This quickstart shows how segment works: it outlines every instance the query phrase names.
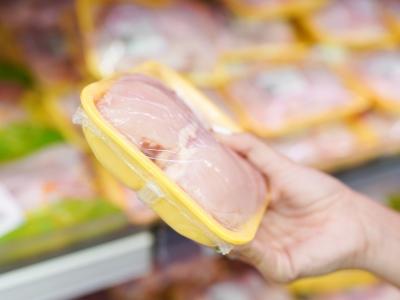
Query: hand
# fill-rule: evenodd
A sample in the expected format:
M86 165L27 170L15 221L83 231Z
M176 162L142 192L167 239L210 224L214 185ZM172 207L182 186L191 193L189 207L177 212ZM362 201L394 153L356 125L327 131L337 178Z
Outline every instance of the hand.
M267 145L250 135L241 134L239 135L219 136L221 142L225 144L245 157L266 176L272 193L272 199L255 238L250 244L236 248L231 254L257 267L267 279L277 282L287 282L302 277L313 276L331 272L338 269L353 268L362 268L370 250L370 244L364 212L366 206L373 205L371 201L354 192L332 177L323 173L294 163L270 149Z

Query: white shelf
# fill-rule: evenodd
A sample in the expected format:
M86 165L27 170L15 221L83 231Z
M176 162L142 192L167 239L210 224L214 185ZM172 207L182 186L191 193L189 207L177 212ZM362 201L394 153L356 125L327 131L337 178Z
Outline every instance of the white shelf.
M50 300L69 299L108 287L143 274L150 270L152 261L151 252L153 241L152 235L148 232L141 232L122 238L41 262L0 274L0 298L10 300L34 299L39 300Z

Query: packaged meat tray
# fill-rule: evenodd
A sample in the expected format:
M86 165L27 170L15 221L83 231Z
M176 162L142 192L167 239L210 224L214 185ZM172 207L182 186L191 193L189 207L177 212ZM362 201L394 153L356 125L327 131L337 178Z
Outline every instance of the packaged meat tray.
M0 208L2 215L0 226L0 243L1 265L56 250L81 240L111 231L123 226L126 222L120 211L108 203L99 195L97 187L93 179L93 171L88 160L82 152L67 144L58 143L27 155L18 160L0 165Z
M227 7L229 8L236 14L243 17L249 17L259 19L265 19L282 18L295 16L306 12L311 11L319 7L327 1L324 0L223 0Z
M9 81L0 81L0 164L7 161L19 158L45 146L62 140L61 136L57 131L41 121L36 114L35 109L31 107L32 102L37 100L35 93L28 92L17 83Z
M177 0L171 1L166 5L155 8L132 1L105 1L79 0L78 5L81 29L85 39L86 60L91 73L100 78L111 75L116 72L126 71L146 61L151 60L157 61L184 73L197 82L204 83L218 81L218 76L215 69L224 40L223 23L219 18L219 14L201 2Z
M356 52L351 58L347 64L348 67L352 76L352 80L359 83L360 89L366 97L371 97L381 109L385 110L390 113L395 113L400 114L400 51L388 49L386 50L360 52Z
M299 57L306 48L305 44L296 33L294 27L287 20L268 20L270 21L241 18L227 17L225 23L226 40L221 58L222 62L227 61L234 61L238 59L287 59Z
M31 1L4 1L0 7L0 21L8 31L16 46L16 50L23 58L23 60L29 67L42 84L51 85L69 81L79 81L84 75L84 70L81 68L83 60L83 55L79 40L79 35L73 0L63 0L50 2L46 0L35 0Z
M356 48L377 48L395 43L395 38L389 27L378 0L354 0L350 1L342 0L332 0L317 10L309 14L305 14L300 18L300 22L304 28L317 42Z
M202 244L217 247L223 252L227 252L232 246L249 242L254 236L265 209L269 197L264 177L242 158L217 142L211 131L227 131L231 132L240 130L228 117L223 114L206 98L172 70L157 64L147 64L129 73L95 83L85 88L82 94L82 103L84 114L80 120L87 140L99 161L118 179L137 192L140 199L151 206L161 218L178 232Z
M281 136L326 122L342 119L366 109L369 105L368 99L357 94L355 85L341 77L338 72L327 65L302 60L283 63L262 62L257 64L253 62L251 67L245 65L238 67L234 78L221 89L225 99L235 112L243 127L262 137L274 137Z
M276 150L288 157L295 162L310 166L327 171L332 171L359 164L377 156L379 153L376 148L377 146L377 141L374 135L370 132L368 127L357 121L351 120L346 121L330 123L310 128L298 133L275 139L266 140L267 144Z

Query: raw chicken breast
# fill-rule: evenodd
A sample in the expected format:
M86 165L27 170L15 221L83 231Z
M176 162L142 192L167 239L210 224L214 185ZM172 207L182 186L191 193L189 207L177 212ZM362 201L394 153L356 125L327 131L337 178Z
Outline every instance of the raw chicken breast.
M359 54L352 59L350 64L352 69L358 78L362 80L363 84L375 94L379 98L398 102L400 106L400 51L378 51L363 54Z
M68 198L72 198L87 199L95 196L95 192L91 180L89 171L81 153L69 145L61 144L46 148L27 157L18 161L1 165L0 170L0 182L7 190L21 209L28 211L49 203Z
M387 34L387 30L378 1L374 0L334 0L328 2L327 6L324 6L312 16L312 19L318 29L336 38L352 39L362 41L379 39Z
M353 104L356 95L346 87L344 82L334 73L325 67L311 64L294 64L290 65L267 66L261 67L240 79L232 81L225 89L227 95L240 109L243 114L260 128L263 128L271 132L277 132L284 131L288 124L302 123L303 122L339 108L341 109Z
M105 7L102 15L97 16L96 32L93 37L94 46L99 60L99 66L101 74L110 74L116 71L127 70L147 60L156 60L176 69L187 72L202 71L210 71L214 65L218 54L219 34L222 28L213 12L201 4L190 1L180 1L165 7L155 9L131 3L121 3Z
M262 176L250 165L236 154L219 144L198 120L195 115L177 95L174 91L170 90L157 80L143 75L136 74L123 76L115 82L107 93L97 103L97 107L104 118L109 122L124 136L135 145L165 172L168 177L175 182L207 212L228 229L237 229L264 207L266 199L266 187Z

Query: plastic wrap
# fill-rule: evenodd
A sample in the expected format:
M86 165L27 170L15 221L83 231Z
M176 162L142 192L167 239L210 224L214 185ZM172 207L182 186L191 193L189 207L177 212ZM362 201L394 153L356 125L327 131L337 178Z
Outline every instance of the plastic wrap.
M81 120L86 137L96 155L106 168L127 185L137 191L141 200L147 203L169 224L178 232L201 243L211 246L218 246L224 253L228 244L242 244L248 242L253 238L266 206L268 195L264 179L254 168L232 151L220 145L213 137L209 130L238 130L235 126L206 99L172 71L157 65L151 65L150 70L145 68L139 73L120 76L114 79L97 83L84 89L82 105L89 118ZM123 176L122 171L126 171L130 178Z
M81 69L83 56L79 47L77 25L74 8L74 0L63 0L50 2L45 0L33 0L31 1L6 1L1 9L5 13L0 13L0 23L4 23L6 28L9 30L23 58L27 64L40 81L46 84L51 84L68 81L77 81L83 76L83 70Z
M358 81L362 90L365 95L373 98L380 108L386 110L390 113L396 112L400 115L400 52L396 50L380 50L382 51L377 51L361 53L356 53L347 65L352 73L354 81Z
M235 111L242 125L247 129L261 136L268 137L280 136L328 121L337 120L364 110L368 105L368 100L355 93L353 86L342 78L332 69L324 65L307 62L299 62L301 63L261 64L252 69L248 68L244 75L234 79L223 88L225 98Z
M273 140L268 140L267 143L276 150L290 158L295 162L330 171L357 164L376 156L376 139L367 133L367 129L364 125L362 128L353 122L343 122L331 123L314 127L299 133Z
M322 0L288 0L290 1L279 0L224 0L225 4L236 14L244 17L249 17L261 19L267 19L283 17L289 17L295 15L304 13L315 9L322 5L326 1Z
M384 15L378 1L374 0L354 0L350 1L344 0L332 0L313 13L304 16L300 19L302 24L311 36L319 42L359 48L378 47L394 43L394 37L392 33L389 29Z
M86 40L87 61L93 74L99 78L110 75L119 71L125 71L148 60L156 60L189 75L195 80L202 82L210 80L214 77L214 68L218 60L220 48L224 43L222 22L218 18L217 14L201 3L190 1L173 1L168 5L154 8L134 2L117 1L112 4L106 1L99 1L83 0L78 3L82 30Z

